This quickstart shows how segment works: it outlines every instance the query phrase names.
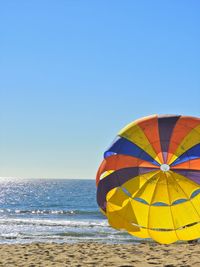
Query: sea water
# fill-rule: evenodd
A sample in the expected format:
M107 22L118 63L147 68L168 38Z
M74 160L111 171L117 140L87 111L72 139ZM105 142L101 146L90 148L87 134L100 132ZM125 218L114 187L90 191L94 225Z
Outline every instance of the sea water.
M83 242L88 241L116 243L136 242L136 239L124 232L115 230L109 226L106 218L99 212L96 200L96 189L94 180L54 179L31 179L25 180L0 178L0 243L20 243L43 242L56 242L60 243L65 242Z

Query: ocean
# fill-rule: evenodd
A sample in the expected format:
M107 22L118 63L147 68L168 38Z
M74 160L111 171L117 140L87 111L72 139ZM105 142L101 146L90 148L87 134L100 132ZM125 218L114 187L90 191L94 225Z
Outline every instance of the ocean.
M117 243L137 242L137 239L124 232L115 230L109 226L107 220L99 211L96 202L96 188L94 180L56 179L36 179L18 180L1 178L0 183L0 243L20 243L43 242L52 242L61 243L66 242L70 243L90 241L98 242Z

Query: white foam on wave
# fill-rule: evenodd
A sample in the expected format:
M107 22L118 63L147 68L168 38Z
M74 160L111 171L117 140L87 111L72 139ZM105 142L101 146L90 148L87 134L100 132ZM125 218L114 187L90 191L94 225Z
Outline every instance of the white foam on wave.
M72 243L88 241L116 243L123 242L121 243L128 242L133 238L129 236L125 233L118 231L114 229L109 226L107 220L92 221L92 220L79 221L49 220L40 219L16 218L0 218L0 243L21 243L44 242L54 242L58 243L61 242Z
M50 219L52 220L44 219L39 219L25 218L27 219L19 218L1 218L0 220L0 224L22 224L35 225L54 226L64 226L83 227L93 227L97 226L102 227L107 227L109 226L107 221L105 220L98 220L100 221L94 220L80 220L82 221L74 220L62 220Z
M8 208L6 209L0 209L0 213L5 213L5 214L9 213L14 214L41 214L64 215L101 215L101 214L98 210L94 211L78 210L66 210L58 209L60 210L46 209L45 209L26 210L22 209L23 210L17 209L13 210Z

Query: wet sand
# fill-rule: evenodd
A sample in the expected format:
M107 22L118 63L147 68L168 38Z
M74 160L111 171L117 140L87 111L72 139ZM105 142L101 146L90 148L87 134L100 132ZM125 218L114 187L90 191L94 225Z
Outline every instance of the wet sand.
M120 244L114 245L94 243L64 244L52 244L34 243L30 244L0 245L0 266L11 267L19 266L34 267L38 266L43 267L53 266L56 267L71 266L75 267L86 266L104 267L106 266L127 267L131 266L140 267L158 266L173 267L190 267L188 266L196 267L200 267L200 258L199 254L200 248L200 244L182 244L162 245L151 243L125 244Z

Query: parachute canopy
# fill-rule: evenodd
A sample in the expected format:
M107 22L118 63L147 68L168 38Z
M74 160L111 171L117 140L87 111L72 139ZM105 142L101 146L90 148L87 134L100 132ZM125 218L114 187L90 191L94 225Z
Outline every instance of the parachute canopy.
M142 238L151 238L160 243L167 244L172 243L178 240L192 240L200 237L200 119L186 116L170 115L159 116L153 115L132 122L119 132L118 136L104 154L104 159L99 168L96 179L97 189L97 201L101 211L107 216L109 224L116 229L124 229L133 235Z

